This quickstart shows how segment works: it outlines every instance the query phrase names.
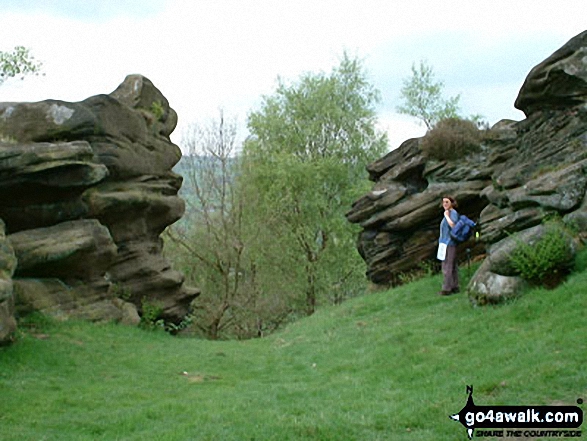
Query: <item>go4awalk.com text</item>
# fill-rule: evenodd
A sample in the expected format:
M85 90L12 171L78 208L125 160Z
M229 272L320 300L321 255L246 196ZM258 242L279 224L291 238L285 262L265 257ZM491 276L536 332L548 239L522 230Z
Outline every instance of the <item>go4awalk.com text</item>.
M502 406L480 406L475 404L472 397L473 391L472 386L467 386L468 399L466 405L457 413L449 416L452 420L460 422L466 428L469 439L476 437L496 437L561 438L577 438L583 436L580 427L583 421L583 410L577 406ZM581 404L584 402L580 398L576 403Z

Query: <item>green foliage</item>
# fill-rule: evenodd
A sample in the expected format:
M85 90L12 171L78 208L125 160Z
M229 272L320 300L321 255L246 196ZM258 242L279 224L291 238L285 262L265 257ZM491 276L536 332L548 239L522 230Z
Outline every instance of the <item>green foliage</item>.
M345 56L331 74L306 74L296 83L290 85L280 80L275 94L264 98L261 109L249 115L248 124L251 136L244 147L243 168L239 181L246 198L245 213L246 224L253 227L248 233L258 237L256 254L260 260L258 268L264 287L271 280L282 280L288 291L304 293L306 313L312 313L318 303L338 301L360 293L365 285L362 263L355 248L356 228L346 221L344 214L355 199L369 188L365 173L365 166L382 155L388 145L385 135L377 131L375 106L379 99L379 93L370 85L359 61Z
M143 297L141 304L141 320L139 326L145 329L155 329L164 328L164 321L159 318L162 312L162 308L158 305L150 301Z
M130 300L132 295L132 291L127 287L123 285L118 283L114 283L112 286L112 294L116 297L121 299L125 301L129 301Z
M560 221L550 221L545 224L545 232L535 243L527 243L517 240L517 244L511 256L512 265L520 274L522 278L534 284L551 287L559 283L562 278L568 274L574 265L574 253L571 247L570 237Z
M584 248L577 253L573 270L573 272L578 273L587 272L587 249Z
M18 320L18 328L20 332L31 332L35 333L42 332L46 328L51 326L54 321L51 317L36 311L21 317Z
M179 324L177 324L170 322L164 324L164 328L166 332L168 332L172 335L176 335L176 334L189 328L193 323L193 317L191 314L187 314L182 320Z
M155 116L156 120L160 120L164 114L164 108L162 104L158 99L157 101L153 101L150 108L151 113Z
M306 74L296 83L289 85L281 81L274 95L265 98L261 109L249 116L250 137L240 157L235 142L235 125L221 118L219 123L208 126L193 125L182 141L182 150L187 153L181 161L181 172L185 179L182 194L187 203L186 218L166 230L166 255L187 275L189 283L199 287L203 293L193 302L193 332L212 339L262 336L307 313L312 313L319 304L333 304L363 293L365 288L364 265L355 248L357 227L347 222L344 215L353 201L371 187L366 179L365 166L382 155L387 145L385 136L376 130L375 105L379 98L378 92L369 84L359 62L345 57L331 74Z
M261 336L273 331L287 321L293 308L286 287L286 282L273 280L262 287L257 274L262 258L252 251L263 247L253 244L261 240L254 234L245 234L246 226L243 218L244 202L241 189L237 184L237 179L241 172L241 160L236 154L240 147L236 143L236 125L233 119L225 119L221 112L219 120L210 121L206 124L191 124L183 135L182 144L185 154L176 170L186 178L180 194L187 202L186 214L182 220L167 230L165 237L168 241L165 252L176 268L186 274L188 283L201 289L201 294L192 304L192 323L185 332L212 339L243 339ZM255 226L249 226L248 230L254 230Z
M419 66L412 65L412 75L409 79L404 79L401 91L401 97L403 100L403 105L397 107L397 111L417 118L423 122L429 130L431 129L440 121L447 118L454 118L458 117L460 95L445 99L441 96L444 85L442 81L436 81L432 67L428 65L425 61L420 61Z
M449 160L460 159L465 157L472 152L479 150L481 139L481 132L473 121L457 118L448 118L439 121L421 140L420 147L423 152L430 157L440 160Z
M245 341L211 341L171 337L167 334L111 324L99 325L74 321L37 321L34 328L25 328L14 346L0 349L0 415L3 441L40 440L54 441L125 440L288 440L305 441L344 440L401 440L417 441L467 439L463 427L448 418L466 403L465 385L474 384L477 405L545 404L560 403L574 405L584 395L587 376L585 365L585 310L587 306L587 272L573 275L558 289L533 291L513 302L496 308L471 308L466 295L443 297L435 295L442 280L439 275L394 289L354 299L335 307L327 307L267 338Z
M30 53L30 49L20 46L16 46L12 52L6 52L0 51L0 85L9 78L18 77L23 80L26 75L32 74L37 75L41 72L42 63L35 59Z
M375 106L380 100L379 92L370 84L359 60L350 58L345 54L339 66L334 68L330 76L323 73L303 75L297 84L288 85L281 80L274 95L264 97L262 109L249 115L248 125L252 132L253 138L249 146L249 155L254 150L257 155L272 155L277 151L292 156L302 162L310 162L315 159L336 159L347 165L353 166L352 171L356 172L361 166L356 163L371 160L374 151L381 154L386 148L386 140L383 134L377 132Z

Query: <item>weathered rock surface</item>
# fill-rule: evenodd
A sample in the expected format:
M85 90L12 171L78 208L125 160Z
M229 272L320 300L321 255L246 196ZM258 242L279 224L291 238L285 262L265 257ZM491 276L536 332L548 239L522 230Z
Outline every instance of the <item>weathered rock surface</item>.
M494 303L518 294L524 284L512 268L508 258L511 254L509 235L521 231L528 240L540 230L539 226L547 216L558 215L568 224L572 224L583 237L587 231L587 74L587 31L574 38L531 71L520 91L515 105L528 116L523 122L501 121L488 132L479 151L450 162L433 160L425 156L419 148L419 139L408 140L398 148L368 167L371 179L375 182L374 190L357 201L347 215L348 220L363 226L357 246L367 265L367 275L372 282L379 284L394 284L399 273L416 268L422 260L434 259L441 217L440 198L445 195L454 195L459 203L459 211L479 221L482 242L485 246L488 257L474 276L468 289L473 302L477 304ZM468 243L475 253L484 251L473 243Z
M521 291L528 285L520 276L506 276L491 271L491 263L487 260L482 263L468 289L476 294L470 298L472 302L475 306L481 306L498 303L515 298L520 295Z
M105 179L108 174L106 166L95 161L95 156L89 143L85 141L80 141L57 143L13 143L0 142L0 218L4 219L11 232L53 225L57 223L86 216L89 208L81 199L82 192ZM0 133L6 132L6 128L0 128Z
M161 92L147 79L139 75L131 75L111 94L94 96L77 103L50 100L34 103L0 103L0 218L4 220L9 244L14 248L17 260L14 275L17 308L22 311L47 310L57 314L83 316L98 320L114 318L122 320L120 311L129 309L114 298L120 292L140 310L143 300L163 307L162 318L177 322L183 318L198 290L183 286L183 275L172 270L161 254L162 246L160 235L165 228L183 215L184 203L177 195L183 179L170 170L181 158L181 150L168 139L177 124L177 115ZM7 267L7 280L12 283L11 269Z
M433 259L436 253L440 222L442 217L441 198L449 194L456 197L463 210L458 210L474 218L478 218L481 211L487 204L480 194L491 182L490 168L480 166L492 152L487 146L462 162L435 161L427 158L419 148L420 139L411 139L378 161L368 167L372 179L376 181L374 189L355 203L347 215L349 221L360 224L363 230L359 238L359 251L367 263L367 276L374 283L384 285L396 285L399 274L415 269L423 261ZM482 252L483 247L477 247L473 254Z
M8 236L9 241L13 248L18 262L15 275L19 277L52 277L59 278L65 281L69 279L90 281L102 278L117 255L117 248L107 228L94 219L83 220L63 222L50 227L22 231Z
M14 318L14 302L12 277L16 266L16 258L13 250L6 238L5 233L5 228L4 224L0 219L0 344L5 343L10 341L16 329L16 322Z
M528 116L536 111L553 110L559 110L587 103L587 64L584 60L587 56L587 30L573 38L562 47L534 68L529 73L515 102L515 107L521 110Z
M138 324L140 320L136 305L114 296L119 293L115 290L109 290L108 285L104 284L100 287L80 282L68 284L57 278L15 278L14 283L14 293L17 300L15 308L17 315L22 316L38 311L59 318L76 318L98 322L111 321L132 325Z

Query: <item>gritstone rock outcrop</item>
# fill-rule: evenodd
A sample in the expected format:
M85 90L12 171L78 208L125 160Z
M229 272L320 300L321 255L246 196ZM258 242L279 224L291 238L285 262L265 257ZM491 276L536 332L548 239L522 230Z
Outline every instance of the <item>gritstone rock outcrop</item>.
M460 204L460 211L479 221L481 241L462 245L472 249L472 255L487 253L487 258L473 278L468 290L474 303L492 303L519 292L523 282L507 262L511 254L502 250L511 249L510 234L532 229L530 234L539 237L543 232L542 220L553 214L559 216L581 236L587 229L587 94L587 31L578 35L531 71L521 89L514 105L527 115L523 121L501 121L490 130L478 150L458 160L441 161L425 156L420 147L422 138L409 140L367 168L375 184L373 190L355 203L347 216L348 220L363 227L357 246L367 265L367 276L373 283L387 285L396 283L398 274L414 269L423 260L434 259L441 217L440 198L445 195L454 195Z
M51 100L33 103L0 103L0 217L4 223L6 233L0 236L0 289L0 339L6 338L14 328L14 312L42 311L58 315L82 317L94 320L138 320L129 304L134 304L140 311L144 301L162 308L162 318L178 323L186 314L190 303L200 291L183 285L183 275L173 270L161 254L162 246L160 235L166 227L179 219L184 212L184 203L177 195L183 179L170 170L181 158L181 150L168 139L177 124L177 115L161 92L147 79L139 75L131 75L111 94L94 96L76 103Z

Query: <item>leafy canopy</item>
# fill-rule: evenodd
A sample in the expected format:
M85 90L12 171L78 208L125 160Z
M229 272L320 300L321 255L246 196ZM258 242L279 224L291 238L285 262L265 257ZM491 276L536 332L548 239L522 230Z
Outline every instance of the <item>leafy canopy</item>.
M432 128L440 121L444 119L458 117L460 94L444 100L442 93L444 85L442 81L436 81L432 67L428 65L425 61L420 61L419 66L412 64L412 77L404 79L401 91L402 105L397 107L397 111L417 118L425 124L428 130Z
M42 63L37 60L30 54L30 50L22 46L16 46L12 52L6 52L0 51L0 85L7 79L20 76L20 79L24 79L24 76L31 74L37 75L41 72Z
M321 204L331 210L345 208L364 188L364 171L366 165L381 156L387 147L386 135L377 131L375 106L380 99L378 91L368 82L359 60L350 58L345 54L339 66L335 67L331 74L305 74L297 84L287 85L281 79L274 95L266 97L260 110L249 115L248 126L252 136L244 146L245 157L256 166L252 172L263 195L280 198L283 205L290 206L292 200L302 205ZM310 211L317 211L318 207L312 206Z
M366 165L381 156L388 146L386 136L377 130L375 107L379 100L379 93L368 81L359 60L349 58L345 53L340 63L331 73L304 74L297 83L287 84L280 79L275 94L264 97L261 109L249 115L248 124L251 136L244 146L245 163L243 181L247 187L247 194L255 196L254 208L249 215L258 216L258 224L264 224L269 237L279 237L280 245L269 261L275 266L280 260L288 271L295 272L305 293L309 313L322 293L333 294L333 285L343 289L350 287L349 278L357 276L364 282L361 262L355 248L356 232L343 215L353 201L370 187L364 176Z
M359 60L350 58L345 54L339 66L333 69L332 75L308 73L302 76L298 84L289 85L280 79L275 95L264 97L262 109L249 115L248 125L253 137L253 142L249 143L249 152L254 150L260 153L274 154L280 152L290 154L304 162L322 158L334 157L346 163L350 161L362 161L371 156L374 149L380 151L385 147L385 139L375 130L376 116L375 107L380 99L379 92L368 83Z

